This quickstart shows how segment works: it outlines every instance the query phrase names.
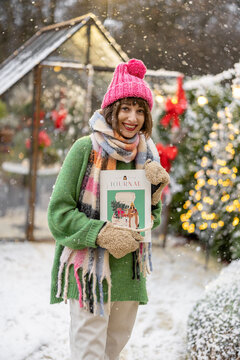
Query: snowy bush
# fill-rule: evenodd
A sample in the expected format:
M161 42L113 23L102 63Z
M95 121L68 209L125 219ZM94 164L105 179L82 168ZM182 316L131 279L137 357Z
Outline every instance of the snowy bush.
M188 324L188 359L195 360L235 360L240 359L240 259L233 262L221 272L218 278L207 286L204 297L200 299L190 314Z

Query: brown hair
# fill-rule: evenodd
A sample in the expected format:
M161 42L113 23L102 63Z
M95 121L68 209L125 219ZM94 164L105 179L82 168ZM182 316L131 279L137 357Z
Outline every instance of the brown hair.
M128 97L129 98L124 98L117 101L111 104L105 108L101 110L101 114L105 117L107 123L111 126L113 130L116 130L119 134L118 119L118 114L120 110L120 108L123 103L132 104L137 104L144 109L144 113L145 119L144 123L141 129L141 133L143 133L147 139L151 136L153 123L151 114L150 109L147 102L143 99L142 98L138 98Z

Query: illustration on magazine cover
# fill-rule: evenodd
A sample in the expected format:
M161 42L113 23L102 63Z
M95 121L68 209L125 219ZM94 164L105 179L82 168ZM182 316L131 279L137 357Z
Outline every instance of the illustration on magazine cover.
M145 172L142 170L115 170L101 171L100 180L100 218L105 221L111 221L114 225L126 227L135 230L145 229L151 227L151 205L150 201L151 197L151 186L145 176ZM141 235L145 237L144 241L150 241L150 230L141 231Z

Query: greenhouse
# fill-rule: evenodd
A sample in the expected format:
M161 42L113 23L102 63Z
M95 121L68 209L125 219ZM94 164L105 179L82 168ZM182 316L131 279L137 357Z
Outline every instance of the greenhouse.
M0 222L4 222L2 227L1 237L6 238L24 239L26 235L28 240L49 238L46 220L46 211L52 189L54 183L62 161L71 144L79 137L88 132L88 119L92 110L99 107L101 98L105 91L114 67L119 63L128 59L126 55L93 13L78 18L43 28L39 31L0 65L0 135L1 139L0 152L0 160L1 164L0 179L2 188L0 206ZM30 196L27 195L30 188Z

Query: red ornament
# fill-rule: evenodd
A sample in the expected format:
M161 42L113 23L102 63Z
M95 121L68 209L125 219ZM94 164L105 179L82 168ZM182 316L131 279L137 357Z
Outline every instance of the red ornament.
M171 163L176 157L178 153L178 151L177 147L172 145L167 145L166 148L163 144L159 143L156 146L157 149L160 157L160 160L161 164L166 171L169 172L171 168Z
M45 133L47 132L43 130L39 132L38 141L38 143L40 148L49 147L51 144L51 140L47 133Z
M177 97L177 104L173 103L172 99L167 99L165 106L166 114L160 121L161 124L165 127L167 127L170 123L172 119L172 128L176 127L179 128L180 126L180 122L179 115L180 115L186 110L187 106L187 102L184 90L182 84L183 77L181 76L182 77L178 77L177 82L178 80Z
M38 139L38 144L40 149L42 149L51 145L51 140L49 136L46 132L46 131L43 130L39 132ZM30 149L31 145L31 141L28 137L25 142L25 145L27 149Z
M67 114L67 110L65 109L64 108L62 104L59 111L55 110L54 109L51 113L51 116L54 122L54 125L56 129L64 130L64 121L66 118Z

